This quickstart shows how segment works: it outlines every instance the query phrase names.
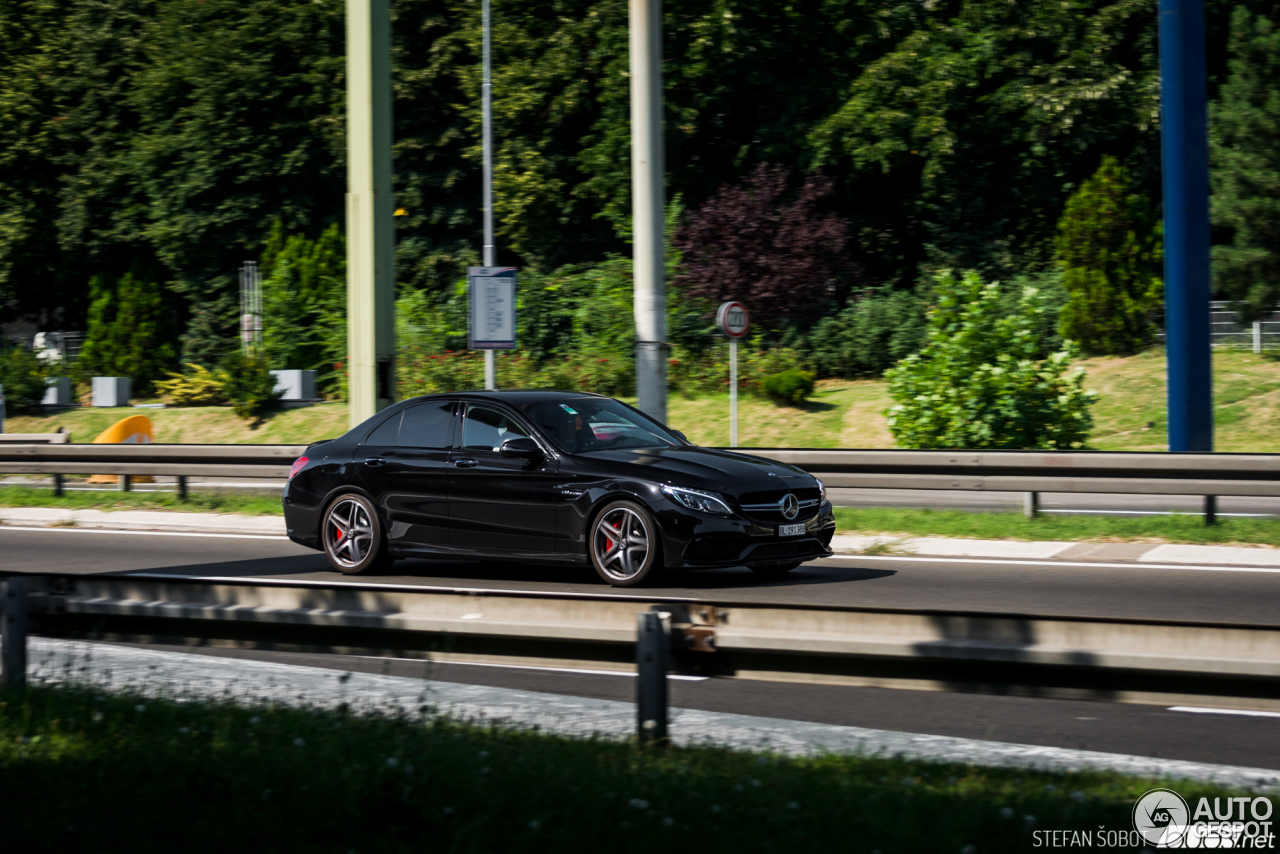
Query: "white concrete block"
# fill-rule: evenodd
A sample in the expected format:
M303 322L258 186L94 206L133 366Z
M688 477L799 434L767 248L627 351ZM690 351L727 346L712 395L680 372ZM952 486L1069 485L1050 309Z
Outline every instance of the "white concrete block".
M64 377L52 377L46 379L46 390L41 404L48 406L66 406L73 404L71 379Z
M283 393L281 400L287 401L308 400L316 400L316 370L298 370L290 369L270 371L277 379L275 390Z
M127 377L92 377L92 405L96 407L121 407L128 406L131 395L131 380Z

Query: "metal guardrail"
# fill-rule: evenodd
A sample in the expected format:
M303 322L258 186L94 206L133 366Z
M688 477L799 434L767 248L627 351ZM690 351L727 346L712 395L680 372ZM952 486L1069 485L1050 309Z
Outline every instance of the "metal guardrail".
M58 432L45 434L30 434L0 433L0 445L9 444L63 444L70 443L72 439L72 434L60 428Z
M474 662L569 666L641 672L641 691L665 691L666 653L676 671L737 678L1008 693L1145 702L1188 702L1280 710L1280 626L1140 619L1077 618L1038 614L799 605L613 593L573 593L401 585L222 579L135 573L128 575L8 575L3 586L5 679L16 686L25 668L22 619L37 633L115 640L371 654ZM650 705L641 720L664 726ZM655 631L668 639L655 649Z
M1029 516L1037 512L1039 492L1195 495L1205 496L1206 522L1216 521L1216 496L1280 496L1280 454L1223 454L989 451L844 450L741 448L735 450L793 464L822 478L831 487L1021 492L1027 496L1025 506ZM286 478L292 461L305 452L305 445L84 445L34 444L0 444L0 474L122 474L122 487L128 489L128 475Z

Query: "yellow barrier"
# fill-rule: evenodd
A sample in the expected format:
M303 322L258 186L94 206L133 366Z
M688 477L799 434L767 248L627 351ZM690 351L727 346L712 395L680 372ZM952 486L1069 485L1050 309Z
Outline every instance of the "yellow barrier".
M92 444L154 444L154 435L152 423L146 416L132 415L114 424L93 440ZM87 483L118 483L118 475L94 475L88 479ZM153 477L144 475L135 475L130 477L133 483L154 483Z

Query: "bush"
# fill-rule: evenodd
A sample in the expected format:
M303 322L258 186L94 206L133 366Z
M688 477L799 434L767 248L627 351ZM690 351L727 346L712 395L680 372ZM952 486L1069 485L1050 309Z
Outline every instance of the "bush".
M924 342L926 329L926 305L920 297L908 292L892 292L853 301L836 315L821 319L809 337L810 360L820 375L851 378L863 376L878 376L898 361L917 351Z
M1163 285L1159 276L1162 253L1156 216L1145 199L1129 190L1129 172L1112 157L1104 157L1098 172L1070 197L1060 222L1056 250L1065 270L1064 283L1070 296L1061 313L1061 336L1076 341L1087 354L1131 355L1153 342L1155 329L1148 316L1160 303Z
M270 372L270 364L265 356L235 351L223 359L219 372L225 375L223 390L237 416L247 419L259 417L281 397L281 392L275 391L276 379Z
M168 403L173 406L180 407L213 406L226 404L228 400L225 388L230 377L222 370L212 371L200 365L187 364L188 373L169 373L170 379L159 381L155 384L157 392L166 397Z
M33 352L20 345L8 345L0 340L0 385L3 385L7 411L11 413L19 411L34 409L40 405L45 393L45 367Z
M766 377L760 386L766 396L778 403L795 405L803 403L814 392L814 372L792 369Z
M154 382L172 366L176 353L172 342L171 313L164 303L164 291L161 285L142 276L128 273L111 287L98 275L90 281L90 305L86 340L76 365L77 371L84 376L126 376L132 378L135 395L146 395L152 390Z
M1043 307L1036 289L1026 288L1014 313L1004 310L998 285L983 283L976 272L966 272L961 280L947 272L935 277L937 305L930 313L928 341L919 353L908 357L886 373L895 405L887 410L889 428L899 446L909 448L1073 449L1083 447L1092 426L1091 406L1097 393L1083 390L1083 371L1066 374L1071 362L1071 350L1058 351L1040 360Z

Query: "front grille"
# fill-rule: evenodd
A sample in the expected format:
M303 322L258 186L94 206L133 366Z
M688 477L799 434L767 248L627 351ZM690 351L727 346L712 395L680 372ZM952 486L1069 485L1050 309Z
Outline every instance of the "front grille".
M728 535L724 536L709 536L696 538L686 549L686 558L690 560L717 561L733 559L741 552L744 546L745 538L738 535Z
M780 489L742 493L737 496L738 501L742 506L766 504L776 504L788 492L793 492L802 503L812 500L820 503L821 495L817 487L808 487L793 489Z

